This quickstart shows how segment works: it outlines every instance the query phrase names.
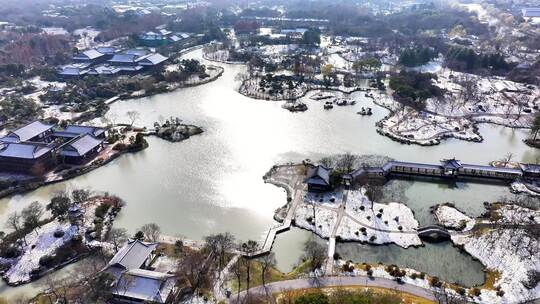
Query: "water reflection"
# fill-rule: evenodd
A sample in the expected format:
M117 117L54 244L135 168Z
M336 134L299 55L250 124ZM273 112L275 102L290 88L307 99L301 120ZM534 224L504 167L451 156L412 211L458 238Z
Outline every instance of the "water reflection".
M14 210L20 210L36 199L45 203L53 192L66 188L86 187L115 194L126 200L127 204L117 221L117 226L126 228L132 233L143 224L150 222L159 223L165 233L199 239L211 233L230 231L240 240L262 239L266 230L274 224L273 211L285 202L285 193L281 189L262 183L262 176L275 163L301 160L305 158L317 159L325 155L348 152L359 154L383 154L399 160L430 162L437 163L441 158L455 157L469 163L485 164L510 152L520 161L534 161L540 154L522 143L527 134L523 131L488 125L480 125L480 132L485 139L483 143L474 143L457 140L448 140L437 146L427 147L400 144L378 134L373 126L389 112L375 105L360 93L353 93L358 104L348 107L337 107L330 111L324 110L321 102L303 99L311 109L303 113L291 113L282 109L280 103L246 98L234 91L236 74L246 70L242 65L225 66L225 73L216 81L200 87L189 88L142 99L121 101L112 105L110 112L122 119L129 110L139 111L142 115L137 125L151 126L154 122L169 116L178 116L186 122L202 126L206 132L181 143L171 143L149 137L150 148L142 152L123 156L111 163L88 174L63 183L48 186L26 194L0 200L0 222L4 222L8 213ZM414 182L406 191L406 203L413 209L421 224L432 221L428 206L445 201L455 202L457 206L472 215L481 214L483 201L492 200L508 192L506 187L470 184L463 189L423 182ZM302 241L303 233L293 233L285 237L287 245L282 245L280 260L297 260L298 243ZM418 260L427 263L439 263L429 257L436 252L420 249L414 252ZM365 105L373 108L373 116L362 116L355 114ZM459 264L473 272L478 272L457 257L447 263ZM398 265L407 255L393 255ZM188 56L200 57L202 52L196 51Z

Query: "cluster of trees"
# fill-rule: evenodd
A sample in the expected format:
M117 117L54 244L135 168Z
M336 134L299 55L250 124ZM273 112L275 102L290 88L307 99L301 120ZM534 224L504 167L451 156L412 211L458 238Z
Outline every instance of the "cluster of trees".
M460 24L469 34L480 36L488 34L489 30L487 25L480 23L475 14L475 13L457 9L453 9L447 6L434 7L417 10L401 12L401 13L390 15L387 20L389 27L409 36L415 36L423 32L428 31L439 32L444 31L448 32Z
M9 258L14 258L21 254L21 245L27 245L26 240L26 235L32 232L38 233L37 228L53 219L49 219L41 220L44 213L44 208L39 202L35 201L26 207L20 212L14 212L9 214L5 224L6 228L12 229L14 231L8 234L0 233L3 237L0 243L0 257ZM22 240L23 243L18 243L18 240Z
M158 26L167 22L164 16L158 13L144 14L144 15L133 12L127 12L122 15L118 15L113 12L110 14L106 14L107 19L103 18L95 21L90 24L95 23L96 27L102 31L99 34L95 39L97 41L104 42L124 36L128 36L132 33L138 33L153 30Z
M4 51L0 53L0 63L5 64L21 64L27 66L49 62L52 64L58 64L65 63L71 50L69 41L66 36L56 35L49 35L37 33L27 33L19 36L4 47Z
M179 62L178 70L171 71L164 73L164 80L168 82L180 82L185 81L194 75L198 75L202 78L209 77L206 73L206 67L199 62L198 60L194 59L184 59Z
M277 94L283 94L285 89L292 90L297 86L298 79L292 76L282 75L274 75L269 73L262 77L259 83L259 90L264 91L268 91L268 93L272 95Z
M220 25L222 22L221 18L224 17L221 12L213 9L195 9L186 10L180 13L177 19L168 23L168 28L174 31L186 32L204 34L203 42L218 41L225 41L227 37L224 32L220 29ZM238 19L234 18L228 21L232 26Z
M236 34L255 33L256 33L260 26L259 22L247 20L240 20L234 24L234 30Z
M306 18L329 19L328 28L334 35L341 35L363 37L396 37L401 35L416 36L425 32L448 32L459 24L470 34L479 36L488 34L489 30L486 24L481 24L474 13L437 4L425 5L422 9L412 10L405 10L396 14L374 16L367 11L352 3L335 3L321 2L319 3L312 3L308 6L290 4L291 8L286 12L287 17L296 18Z
M478 54L473 50L469 48L456 46L449 49L446 55L445 64L450 68L454 70L475 73L493 73L498 75L505 74L513 68L513 65L506 62L504 56L500 54Z
M35 119L40 116L42 111L38 104L31 100L26 98L14 96L9 96L0 101L0 122L12 124L14 126L18 126L29 122Z
M321 41L320 37L321 33L319 29L315 28L310 28L312 29L309 29L305 32L304 33L302 37L302 44L316 46L314 45L319 45Z
M417 108L422 109L425 107L425 100L432 97L439 97L443 96L444 92L441 88L433 84L432 80L436 79L436 75L429 73L422 73L410 71L401 71L399 74L391 75L389 85L394 92L396 99Z
M354 62L352 67L356 74L359 74L360 72L369 71L369 72L374 71L380 68L382 65L381 61L378 58L374 57L368 57L360 59Z
M399 63L407 67L413 67L422 65L427 63L438 56L438 53L434 49L427 47L416 47L414 48L409 48L402 51L399 57Z
M56 219L60 221L66 221L68 211L74 202L85 202L90 198L91 192L86 189L76 189L70 192L62 191L58 192L52 197L50 202L45 208L37 201L33 202L19 212L15 211L9 214L5 226L13 231L8 234L0 232L3 236L0 243L0 257L14 257L20 254L20 246L24 244L18 244L17 240L22 240L26 246L26 235L32 232L38 233L38 228L45 224L50 222ZM45 211L49 211L52 217L43 219Z

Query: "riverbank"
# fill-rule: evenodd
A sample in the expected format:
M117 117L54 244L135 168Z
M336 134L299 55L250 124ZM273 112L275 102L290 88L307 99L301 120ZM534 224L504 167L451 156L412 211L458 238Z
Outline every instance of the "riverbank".
M484 164L487 160L498 159L511 151L519 161L534 162L537 152L520 143L526 132L494 126L482 125L479 130L485 135L484 143L476 144L452 140L428 149L415 145L401 145L377 134L373 128L375 120L382 118L386 111L376 106L373 116L361 118L353 113L359 110L360 103L352 107L355 111L339 108L333 111L325 111L317 106L300 115L292 115L273 102L258 102L238 94L234 89L235 75L244 72L244 66L226 66L224 75L212 83L149 98L124 100L112 104L108 115L116 115L118 122L130 123L126 115L127 111L135 110L142 114L136 125L152 126L161 117L176 116L184 118L190 123L204 127L205 133L181 144L172 144L152 136L146 138L151 147L143 152L119 158L100 169L79 177L1 201L0 216L5 221L6 215L35 200L46 201L57 191L74 186L104 190L124 198L130 204L115 221L115 227L124 228L132 235L144 223L152 222L159 223L164 233L174 235L180 232L187 237L200 241L206 235L228 231L240 240L260 240L265 237L268 228L276 224L272 219L275 209L285 202L285 191L261 181L261 175L276 163L296 162L306 158L319 159L323 156L350 151L360 154L371 154L383 151L393 158L416 162L438 163L441 158L455 157L469 163ZM387 264L410 265L414 268L442 277L450 277L452 281L481 282L484 277L480 267L466 255L460 253L448 243L416 249L403 249L397 246L367 246L346 243L341 245L355 252L359 261L364 257L374 264L381 260ZM414 186L407 188L407 203L421 224L430 224L429 206L434 202L455 201L457 206L471 215L483 212L482 202L510 194L506 187L476 184L427 183L415 180ZM302 245L312 234L304 230L294 229L286 234L278 235L274 248L279 269L287 272L299 259L303 252ZM7 296L23 293L32 294L35 282L18 288L4 288L0 292ZM361 102L369 105L370 101L360 96ZM186 56L199 57L199 51ZM164 163L173 165L163 168Z
M44 186L62 182L83 175L101 167L111 162L123 154L128 153L134 153L148 148L148 144L143 138L143 142L139 143L125 144L121 142L106 145L96 156L85 164L72 166L49 172L42 176L23 181L15 186L0 191L0 198L8 197L17 194L21 194L32 191ZM130 137L136 138L137 132L125 136Z

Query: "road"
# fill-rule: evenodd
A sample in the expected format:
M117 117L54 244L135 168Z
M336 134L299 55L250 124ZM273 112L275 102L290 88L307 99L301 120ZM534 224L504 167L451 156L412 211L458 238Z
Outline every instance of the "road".
M406 284L399 284L393 280L382 278L370 278L366 276L344 277L333 276L329 277L323 277L315 279L311 278L306 278L269 283L266 287L269 293L273 293L294 290L311 288L330 287L344 286L373 287L385 288L405 292L417 296L435 301L435 297L431 291L414 285ZM265 289L261 286L257 286L249 289L249 294L265 295L266 293ZM240 298L245 298L246 292L244 291L240 293ZM230 300L235 300L238 296L232 295Z

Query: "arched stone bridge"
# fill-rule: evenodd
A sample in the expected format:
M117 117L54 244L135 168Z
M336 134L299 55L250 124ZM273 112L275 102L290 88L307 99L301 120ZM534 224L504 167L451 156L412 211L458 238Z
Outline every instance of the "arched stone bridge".
M430 225L422 227L421 227L417 229L418 235L421 238L426 241L431 242L441 242L450 239L451 235L449 231L445 228L441 226L437 225Z

